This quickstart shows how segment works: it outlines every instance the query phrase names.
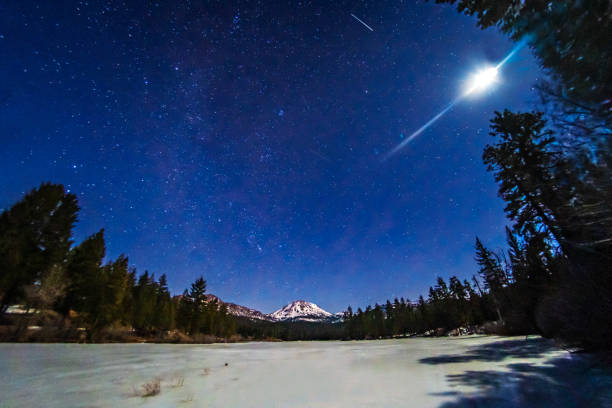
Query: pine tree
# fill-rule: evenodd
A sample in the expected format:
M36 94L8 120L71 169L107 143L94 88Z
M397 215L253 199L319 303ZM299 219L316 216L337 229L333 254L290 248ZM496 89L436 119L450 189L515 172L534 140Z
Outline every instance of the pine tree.
M154 325L157 330L167 330L171 329L171 314L172 312L170 295L167 284L167 279L165 274L162 274L159 279L157 286L157 296L154 314Z
M464 278L463 284L466 294L468 302L468 310L467 321L468 325L475 325L480 324L484 322L484 316L482 312L481 297L474 289L468 280Z
M432 326L427 308L427 305L422 295L420 295L417 304L417 318L420 323L417 326L417 332L424 332L427 330L432 328Z
M96 297L100 295L99 281L98 279L106 249L105 247L104 230L100 230L86 239L79 245L72 249L66 268L66 273L68 281L68 286L64 300L58 305L59 309L66 316L71 309L78 312L85 310L87 304L92 297Z
M189 334L196 334L200 333L206 324L207 312L205 290L206 292L206 282L201 276L192 284L190 290L184 292L179 308L180 319L182 328Z
M556 328L556 335L590 348L609 348L612 335L608 322L612 309L612 282L609 278L609 267L612 251L612 217L612 184L609 170L602 169L587 160L573 173L572 161L555 150L555 141L540 113L524 113L514 114L507 111L502 114L497 113L492 126L492 135L499 137L498 143L485 149L483 158L499 183L501 196L507 203L506 211L515 222L515 229L523 238L526 244L525 261L531 271L525 276L536 275L539 281L546 282L550 273L546 264L551 264L552 256L546 255L550 260L544 260L541 256L550 252L546 249L548 236L553 237L564 257L554 257L555 268L565 271L558 282L559 289L555 299L550 299L546 308L540 314L540 327ZM525 272L518 263L517 275L520 280Z
M392 307L394 311L394 319L392 327L392 334L397 335L405 335L407 328L407 322L408 318L406 310L405 303L401 303L398 298L395 298Z
M136 278L137 272L135 267L131 267L128 272L126 283L126 291L123 300L121 318L121 322L125 325L131 326L133 329L134 325L133 321L134 311L136 305L134 296L135 292L136 282Z
M182 295L176 297L176 311L176 324L178 328L187 334L192 334L192 328L191 326L193 310L194 309L192 301L187 290L185 289Z
M449 312L453 323L452 326L455 327L462 326L468 323L467 296L466 289L459 279L455 276L452 276L449 280L449 289L451 297L449 308Z
M395 321L399 319L397 313L399 310L396 311L394 307L389 300L387 300L384 307L385 314L384 327L384 337L390 337L394 335Z
M96 316L96 321L100 327L105 327L116 322L121 318L123 301L126 294L128 283L128 258L122 254L114 262L107 264L103 270L104 273L101 280L102 287L104 291L104 298L101 307L101 316Z
M108 263L100 268L95 269L91 269L89 277L90 281L86 286L81 286L79 301L76 305L80 318L84 321L88 330L87 334L90 341L97 341L102 330L106 327L118 321L121 317L123 312L122 308L128 282L128 258L122 255L117 260Z
M503 322L501 310L502 301L505 297L503 294L503 290L506 285L507 281L504 271L498 257L494 253L487 249L477 237L476 240L476 261L480 268L479 273L485 283L485 288L489 290L495 304L498 319Z
M384 313L382 308L379 304L375 304L375 306L372 312L372 328L371 335L375 338L379 338L384 337L385 333L385 321Z
M507 204L505 210L509 217L515 221L517 230L523 234L525 226L531 223L541 224L563 246L566 238L558 220L563 219L562 209L569 199L567 190L556 180L551 172L558 160L558 155L550 150L555 140L550 131L544 130L545 124L541 113L520 113L516 114L507 110L502 113L496 111L491 127L491 135L499 139L495 145L487 145L484 150L483 158L488 170L493 172L499 185L499 195Z
M159 323L157 314L158 310L157 307L159 291L158 285L153 274L150 275L146 269L140 276L137 283L133 288L132 294L134 305L132 312L132 326L144 334L148 334L156 328Z
M68 255L71 244L71 232L77 216L78 208L76 196L66 192L63 186L44 183L40 187L29 192L24 198L9 209L0 214L0 284L0 314L4 313L9 306L24 299L24 287L39 280L56 265L63 266Z

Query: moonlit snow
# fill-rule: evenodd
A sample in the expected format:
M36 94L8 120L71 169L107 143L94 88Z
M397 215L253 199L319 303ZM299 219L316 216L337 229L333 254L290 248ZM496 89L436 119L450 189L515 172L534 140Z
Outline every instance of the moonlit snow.
M0 344L0 407L284 407L489 407L522 407L537 406L574 407L612 407L612 377L587 356L568 353L539 338L464 337L460 338L382 340L378 341L260 343L201 345L112 344L96 345L56 344ZM142 384L160 381L160 394L142 398Z

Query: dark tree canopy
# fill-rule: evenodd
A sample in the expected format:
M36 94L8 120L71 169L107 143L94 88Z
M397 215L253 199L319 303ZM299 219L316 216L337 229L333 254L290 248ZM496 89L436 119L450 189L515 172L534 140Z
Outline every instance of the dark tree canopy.
M538 0L525 1L519 0L436 0L436 3L445 3L456 4L458 11L477 17L479 26L484 29L495 25L517 41L526 40L542 64L559 83L563 84L562 91L567 97L587 104L605 117L610 117L609 109L612 105L610 98L612 94L612 48L609 43L612 36L612 3L607 0L589 0L585 1L563 0L552 1Z
M23 300L25 286L41 279L55 265L63 265L71 245L72 228L77 218L78 209L76 195L66 192L63 186L46 183L31 191L20 201L0 215L0 314L10 305Z

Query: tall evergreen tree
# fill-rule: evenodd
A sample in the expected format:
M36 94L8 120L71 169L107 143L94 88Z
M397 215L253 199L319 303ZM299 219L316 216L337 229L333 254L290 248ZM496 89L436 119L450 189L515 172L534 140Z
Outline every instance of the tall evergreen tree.
M172 308L171 299L167 284L167 279L165 274L162 274L158 282L157 289L157 295L154 316L154 325L157 329L164 330L168 330L172 328Z
M193 303L190 297L187 289L185 289L182 295L176 297L176 324L178 328L187 334L191 334L192 330L191 324L193 311Z
M384 334L387 338L394 334L395 323L398 318L398 314L399 310L396 310L391 302L387 300L384 307L385 318L384 323Z
M612 312L612 282L609 278L609 265L612 258L612 204L606 199L612 196L611 179L600 185L589 181L591 176L573 175L568 161L553 149L554 140L539 113L514 114L507 111L502 114L498 113L492 122L492 135L498 137L498 143L486 148L483 156L489 170L493 171L500 186L500 194L508 204L506 208L507 213L516 223L515 228L528 245L531 268L538 265L543 271L537 275L543 279L546 275L546 265L537 259L544 253L546 239L540 233L541 229L553 237L561 250L567 263L564 274L559 281L559 294L548 302L547 311L540 314L541 326L558 327L556 335L591 348L609 348L612 331L609 324L609 317Z
M504 299L503 290L507 283L507 278L499 259L496 255L484 246L477 236L476 241L476 261L480 268L479 273L485 283L485 288L489 290L494 301L498 319L502 321L502 315L501 311L502 303Z
M91 283L87 287L81 299L77 310L80 316L85 323L88 330L88 338L93 341L97 341L102 330L120 319L122 315L122 309L124 297L126 293L128 280L128 258L122 255L117 260L108 263L99 269L90 277Z
M9 209L0 214L0 314L4 313L9 305L24 300L24 287L38 281L56 265L64 266L71 244L71 232L77 216L78 209L76 195L66 192L63 186L43 182L40 187L29 192L24 198Z
M143 274L141 274L136 285L134 286L133 291L134 307L132 313L132 323L135 328L145 334L151 332L155 323L156 315L155 317L157 302L157 285L154 276L149 274L149 273L146 269Z
M72 249L66 268L66 274L69 282L65 298L59 303L59 310L65 314L71 310L80 311L84 309L86 304L90 298L98 296L100 288L97 286L99 282L98 278L105 253L104 229L87 238L79 245Z
M200 276L196 281L193 282L189 291L185 291L181 299L179 309L180 319L180 324L185 331L189 334L196 334L201 333L204 329L206 333L207 315L206 315L208 311L205 294L206 290L206 281Z

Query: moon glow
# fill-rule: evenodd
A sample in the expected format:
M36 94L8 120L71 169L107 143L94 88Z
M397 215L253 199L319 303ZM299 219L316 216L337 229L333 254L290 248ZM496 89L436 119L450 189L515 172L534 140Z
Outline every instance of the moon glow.
M470 77L467 88L466 95L482 92L493 85L497 80L499 71L497 67L489 67L479 71Z

